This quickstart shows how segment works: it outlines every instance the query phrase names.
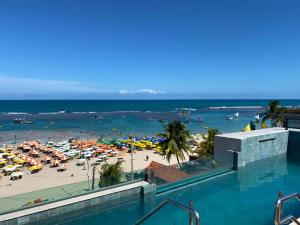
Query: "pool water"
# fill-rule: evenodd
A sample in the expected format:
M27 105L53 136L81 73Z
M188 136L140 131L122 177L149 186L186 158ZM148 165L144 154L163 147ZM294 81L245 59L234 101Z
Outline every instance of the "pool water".
M151 200L144 201L137 201L110 208L106 210L98 211L94 209L86 210L85 214L78 217L69 218L59 224L68 225L82 225L86 224L93 225L106 224L119 225L132 225L150 209L164 199L169 198L180 202L186 204L190 201L193 201L200 215L202 225L214 224L247 225L269 225L273 224L274 205L279 191L283 191L287 194L294 192L300 191L300 158L295 158L291 159L284 156L280 156L273 158L259 161L239 170L220 177L175 191L158 196ZM150 225L171 225L188 224L188 215L182 211L171 206L167 206L158 213L149 219L145 224ZM296 208L296 202L291 201L285 208L287 213L291 213L300 216L300 208ZM48 221L47 224L58 224L57 217L54 221Z

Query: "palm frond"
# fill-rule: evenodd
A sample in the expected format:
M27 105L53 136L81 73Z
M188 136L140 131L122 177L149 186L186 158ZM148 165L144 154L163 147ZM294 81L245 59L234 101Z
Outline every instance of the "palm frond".
M164 155L165 155L167 160L170 162L172 156L175 156L179 165L180 165L180 160L184 160L185 158L184 152L188 153L190 150L189 146L187 142L190 137L190 131L186 129L185 125L178 121L173 121L171 122L165 126L165 129L163 134L160 135L165 138L166 138L166 140L160 143L161 148L160 152Z

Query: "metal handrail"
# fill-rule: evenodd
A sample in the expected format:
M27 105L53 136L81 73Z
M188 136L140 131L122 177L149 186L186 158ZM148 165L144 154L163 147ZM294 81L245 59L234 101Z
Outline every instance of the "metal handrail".
M292 215L289 215L282 219L283 209L283 203L288 201L292 199L297 199L300 203L300 194L296 193L291 194L286 196L285 197L283 191L279 192L278 199L275 206L274 219L274 224L277 225L287 224L288 223L293 222L298 225L300 225L300 223L297 219L297 218Z
M198 213L194 208L193 202L190 202L188 207L178 202L174 201L170 199L167 199L161 202L143 217L135 223L135 225L139 225L143 223L152 216L162 209L165 205L170 204L185 211L189 213L189 225L193 225L194 224L194 220L196 220L196 225L200 225L200 217Z

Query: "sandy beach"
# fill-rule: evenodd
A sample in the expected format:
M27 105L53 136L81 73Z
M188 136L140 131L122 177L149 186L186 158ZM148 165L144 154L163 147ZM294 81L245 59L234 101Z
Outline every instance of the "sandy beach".
M41 171L35 174L31 174L25 173L22 179L14 181L10 180L10 176L4 176L0 181L0 197L6 197L20 194L44 189L59 186L75 183L88 180L88 170L82 166L76 166L76 160L73 160L67 163L67 170L63 172L57 172L55 168L51 168L47 165L43 167ZM172 158L170 163L159 155L150 150L146 150L142 151L137 151L133 154L134 162L134 170L139 170L143 169L147 167L151 161L155 161L165 165L168 165L177 163L176 159ZM126 153L123 156L124 159L123 168L125 172L131 172L131 158L130 154ZM114 163L118 160L116 156L106 161L109 163ZM146 155L150 156L149 157L149 161L145 161ZM92 176L92 168L90 168L90 180ZM101 165L97 165L97 171L101 170L100 169ZM91 164L96 160L93 157L90 162ZM95 177L99 179L99 173L97 172Z
M57 168L52 168L48 165L44 165L42 170L40 172L33 174L28 173L26 168L24 171L24 175L22 179L18 180L10 180L10 176L3 176L0 181L0 201L4 204L0 204L0 212L22 207L29 202L32 202L37 199L47 200L55 200L85 193L89 190L91 190L92 184L92 166L88 168L85 166L77 166L76 164L77 160L75 159L66 163L67 170L63 172L57 172ZM133 155L134 171L144 169L153 161L158 162L165 165L176 164L177 162L175 158L171 159L170 163L160 155L151 150L144 150L142 151L136 151ZM131 172L131 154L123 152L117 157L110 158L106 161L109 163L114 163L119 159L117 158L122 157L124 161L122 165L124 172ZM95 179L95 186L98 187L98 181L100 177L99 173L102 163L96 166ZM96 159L93 157L90 161L91 166ZM149 160L146 162L146 156L149 156Z
M65 164L67 169L63 172L57 172L57 168L50 168L49 164L43 165L43 169L39 173L30 174L26 168L22 169L24 172L23 178L19 180L10 180L10 176L2 176L0 183L0 198L5 197L17 195L25 193L32 192L49 188L71 184L89 180L93 179L92 178L92 166L96 158L92 158L89 162L89 169L87 165L81 166L76 166L77 159L70 160ZM172 158L170 162L152 150L136 150L133 154L133 167L134 171L146 169L145 168L153 161L166 165L176 164L177 162L175 158ZM131 172L131 154L124 151L119 151L119 157L109 157L106 162L110 164L117 162L118 159L122 158L123 162L122 166L124 172ZM96 170L95 177L97 180L99 177L99 172L104 162L100 163L102 164L96 166ZM44 134L39 134L39 137L44 137L48 134L42 133ZM28 133L24 133L23 137L29 134ZM65 133L66 135L64 139L66 139L68 133ZM186 160L188 160L188 156L186 154ZM148 155L148 161L145 160ZM35 138L38 136L31 136Z

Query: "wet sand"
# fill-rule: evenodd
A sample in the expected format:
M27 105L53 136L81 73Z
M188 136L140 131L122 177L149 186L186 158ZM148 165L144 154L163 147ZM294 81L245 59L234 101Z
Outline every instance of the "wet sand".
M51 140L51 141L58 142L64 140L65 140L76 137L80 138L82 140L94 140L98 139L98 137L94 132L78 131L63 130L53 131L37 131L31 130L33 131L18 131L0 132L0 144L9 144L17 142L18 143L25 141L39 140L43 142Z

